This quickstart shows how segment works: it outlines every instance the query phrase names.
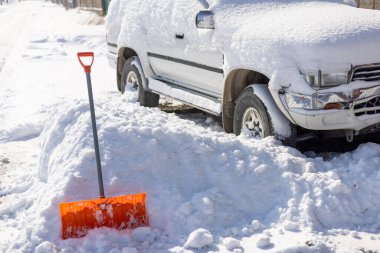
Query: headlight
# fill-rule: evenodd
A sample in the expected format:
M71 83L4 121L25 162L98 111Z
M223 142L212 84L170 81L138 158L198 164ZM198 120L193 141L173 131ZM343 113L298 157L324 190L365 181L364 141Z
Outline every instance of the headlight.
M314 74L303 74L303 75L308 83L314 88L321 88L337 86L343 84L348 84L349 74L348 72L328 73L322 73L322 71L318 71L318 73Z
M294 109L317 110L325 110L336 109L340 110L348 108L348 104L346 98L344 94L330 93L321 93L317 92L311 95L307 95L290 93L285 93L285 98L289 109Z

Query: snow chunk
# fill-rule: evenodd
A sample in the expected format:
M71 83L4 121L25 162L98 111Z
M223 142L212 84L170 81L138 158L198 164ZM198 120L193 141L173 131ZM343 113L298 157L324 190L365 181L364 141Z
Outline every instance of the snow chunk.
M355 238L360 238L359 235L360 234L356 231L352 231L351 230L350 235Z
M284 229L290 231L295 232L299 231L299 225L291 221L285 221L285 222L283 226Z
M200 249L205 247L208 246L213 243L214 239L213 240L213 236L208 230L201 228L192 232L189 236L184 246L186 248L191 248Z
M252 225L252 229L255 231L260 229L261 227L261 223L257 220L253 220L251 224Z
M258 248L262 248L262 249L267 247L271 245L271 241L269 237L265 236L264 236L260 238L259 239L256 244L256 245Z
M231 237L228 237L223 239L223 245L230 251L231 251L237 248L241 247L241 245L240 241Z

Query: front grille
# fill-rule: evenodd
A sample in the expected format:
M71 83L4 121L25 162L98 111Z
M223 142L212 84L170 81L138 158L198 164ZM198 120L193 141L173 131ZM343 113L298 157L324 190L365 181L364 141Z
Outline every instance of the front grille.
M354 67L352 71L352 81L376 81L380 80L380 64L368 64L370 65L365 65Z
M354 111L356 116L369 115L380 114L380 96L373 98L364 102L354 105Z

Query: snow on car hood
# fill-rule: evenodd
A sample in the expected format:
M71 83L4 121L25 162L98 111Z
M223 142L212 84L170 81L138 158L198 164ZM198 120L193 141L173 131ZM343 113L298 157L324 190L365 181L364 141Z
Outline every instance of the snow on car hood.
M271 1L263 3L248 3L244 4L228 3L221 2L210 7L215 12L215 42L221 45L226 55L226 70L243 66L260 71L271 77L274 71L292 68L297 68L305 72L312 72L320 69L326 71L349 70L350 66L380 62L380 11L358 9L347 5L330 2L290 1Z

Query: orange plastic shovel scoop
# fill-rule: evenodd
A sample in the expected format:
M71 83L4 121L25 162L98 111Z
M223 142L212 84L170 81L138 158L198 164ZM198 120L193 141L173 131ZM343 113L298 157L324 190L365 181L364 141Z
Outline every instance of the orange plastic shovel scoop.
M94 107L92 91L91 78L90 74L92 65L94 60L94 52L85 52L83 53L78 53L78 58L86 74L92 125L94 141L100 197L99 199L87 200L75 202L63 203L60 204L60 210L62 225L62 239L82 237L86 235L88 230L100 227L108 227L118 229L130 229L143 226L149 226L149 222L146 207L146 193L105 198L99 149ZM83 64L82 57L90 57L90 64Z

